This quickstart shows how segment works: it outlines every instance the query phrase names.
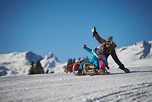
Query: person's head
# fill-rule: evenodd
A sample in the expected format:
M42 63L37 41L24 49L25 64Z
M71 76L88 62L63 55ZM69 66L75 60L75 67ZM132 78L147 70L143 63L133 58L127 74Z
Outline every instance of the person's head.
M114 37L110 36L106 39L105 45L106 43L106 47L110 47L110 46L112 43L113 38Z

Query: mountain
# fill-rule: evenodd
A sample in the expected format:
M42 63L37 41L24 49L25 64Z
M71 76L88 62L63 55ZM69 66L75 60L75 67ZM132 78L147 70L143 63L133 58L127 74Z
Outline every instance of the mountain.
M59 58L55 57L53 53L49 52L44 58L44 59L41 60L42 67L43 67L45 71L45 73L48 68L49 72L54 71L54 68L59 65L61 64L58 59Z
M55 57L53 53L49 52L43 59L41 56L34 53L30 51L26 51L28 52L15 52L7 54L0 54L0 76L15 75L27 75L30 67L31 67L31 62L37 63L36 62L40 60L41 60L42 67L43 67L45 71L46 71L48 68L50 72L53 71L55 71L55 73L62 72L63 72L62 66L67 64L65 63L60 63L60 62L57 57ZM120 60L125 66L126 67L135 67L148 66L152 66L151 59L152 61L152 41L146 42L147 41L142 41L134 44L116 49L116 52ZM108 60L110 68L116 68L118 67L111 57L109 57Z
M14 52L7 54L0 54L0 76L18 75L27 75L29 73L29 69L31 66L31 64L32 62L37 63L35 62L40 61L42 66L42 68L43 66L45 73L48 68L50 73L52 71L57 71L58 73L58 67L56 66L61 66L64 64L61 64L57 57L55 57L53 53L49 52L43 59L41 56L34 53L30 51L26 51L28 52Z
M34 53L30 51L26 51L28 52L15 52L7 54L0 54L0 76L9 75L24 75L28 74L29 68L31 67L30 63L31 65L31 62L37 63L36 62L43 59L41 56Z
M123 64L127 67L132 67L137 66L135 67L144 66L152 66L151 60L152 58L152 41L147 42L145 41L140 41L142 42L138 42L129 46L127 46L116 49L116 54L117 52L118 57ZM108 61L110 66L113 67L118 67L111 57L109 57Z

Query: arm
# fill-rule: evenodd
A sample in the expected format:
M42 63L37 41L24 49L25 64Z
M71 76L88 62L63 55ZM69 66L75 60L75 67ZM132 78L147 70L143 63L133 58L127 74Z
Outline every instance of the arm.
M103 44L105 41L105 39L101 38L98 34L97 32L93 34L93 35L100 44Z
M91 49L87 47L84 49L89 52L91 55L92 53L92 49Z
M95 37L97 41L101 44L105 43L106 41L106 40L100 37L97 32L93 32L93 37ZM118 46L114 43L116 42L113 42L112 45L114 48Z
M93 35L93 37L95 37L97 41L101 44L105 42L105 39L102 39L98 34L95 27L92 29Z
M85 50L92 54L92 49L88 48L85 43L83 46L83 47Z

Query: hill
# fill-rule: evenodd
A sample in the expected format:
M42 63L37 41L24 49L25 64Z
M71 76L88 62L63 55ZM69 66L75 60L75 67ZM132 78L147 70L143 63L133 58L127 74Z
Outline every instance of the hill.
M109 75L84 76L75 76L72 74L61 73L47 74L30 75L25 75L6 77L0 77L0 102L151 102L152 98L152 71L151 67L133 67L129 69L133 72L131 73L126 74L120 70L115 68L111 69L111 74Z

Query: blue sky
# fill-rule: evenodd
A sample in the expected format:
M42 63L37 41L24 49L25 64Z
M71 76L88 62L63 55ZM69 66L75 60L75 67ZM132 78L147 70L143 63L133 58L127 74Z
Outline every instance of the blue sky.
M101 37L106 39L110 35L114 37L114 41L118 44L118 48L132 44L137 42L145 40L147 41L152 40L152 0L0 0L0 54L7 53L16 51L20 52L27 51L31 51L44 57L48 52L52 52L58 57L61 62L66 62L68 58L77 58L81 57L90 56L83 48L83 44L87 44L89 48L94 48L100 44L92 37L91 27L96 26L98 32Z

